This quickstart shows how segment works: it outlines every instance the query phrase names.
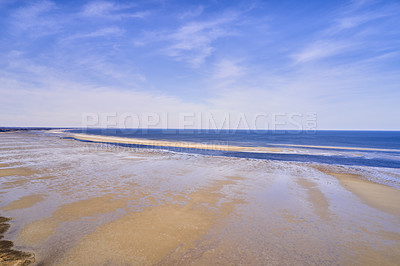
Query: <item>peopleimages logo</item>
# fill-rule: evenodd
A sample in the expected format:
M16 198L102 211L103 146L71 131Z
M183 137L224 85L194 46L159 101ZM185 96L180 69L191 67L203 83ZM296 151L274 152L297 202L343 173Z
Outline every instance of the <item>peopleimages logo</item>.
M228 130L232 131L241 130L263 131L267 130L272 131L277 131L286 130L292 133L299 133L303 132L310 133L315 133L317 126L317 112L311 112L304 113L294 112L264 113L256 113L251 115L238 112L200 112L170 113L166 112L162 113L115 113L82 113L82 121L81 126L84 128L101 128L140 129L166 129L170 130L174 129L178 130L212 130L216 131L223 130Z

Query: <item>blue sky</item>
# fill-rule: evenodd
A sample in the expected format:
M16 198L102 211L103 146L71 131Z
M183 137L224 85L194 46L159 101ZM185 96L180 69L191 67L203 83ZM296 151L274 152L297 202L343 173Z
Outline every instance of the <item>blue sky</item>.
M222 114L228 112L252 117L260 113L317 113L319 129L400 129L400 2L393 1L152 1L26 1L0 0L0 126L81 126L82 113L167 113L173 117L187 112ZM178 126L174 121L169 127Z

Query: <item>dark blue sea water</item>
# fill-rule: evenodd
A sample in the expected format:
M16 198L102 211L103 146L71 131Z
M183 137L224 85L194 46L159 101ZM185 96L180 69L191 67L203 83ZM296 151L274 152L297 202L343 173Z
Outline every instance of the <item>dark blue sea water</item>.
M114 136L132 138L140 138L154 140L158 140L192 142L236 146L263 147L285 147L285 145L326 146L338 147L335 149L326 149L322 147L295 147L304 152L281 154L273 153L220 151L167 147L158 147L161 149L167 149L173 151L214 155L236 157L289 161L314 162L332 164L353 165L395 168L400 168L400 131L316 131L312 132L306 131L282 131L218 130L203 130L147 129L77 129L69 131L76 133L82 133L107 136ZM148 148L144 145L118 144L124 146ZM306 149L312 151L318 150L319 153L312 152L307 155L304 151ZM354 148L351 152L340 148ZM368 151L362 150L366 148L373 149ZM354 156L354 152L357 152L357 156Z

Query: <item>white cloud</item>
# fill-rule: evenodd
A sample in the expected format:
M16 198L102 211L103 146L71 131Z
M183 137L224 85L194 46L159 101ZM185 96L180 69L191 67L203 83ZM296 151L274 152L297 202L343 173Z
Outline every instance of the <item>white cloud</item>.
M20 88L30 88L34 90L42 88L47 90L58 89L63 89L68 90L71 88L78 87L82 88L88 86L87 88L101 86L105 82L119 83L115 90L131 88L137 89L143 86L146 82L146 77L129 66L120 64L115 64L107 60L107 56L88 54L82 57L72 53L68 53L62 56L58 55L51 64L40 64L28 59L21 52L12 52L0 58L2 60L8 62L8 66L0 70L0 77L7 77L21 82ZM82 76L82 69L86 71ZM75 80L80 80L80 82L75 82ZM63 66L60 70L60 65ZM16 86L15 89L20 89Z
M99 18L108 19L118 20L128 18L144 18L150 13L145 11L136 12L132 12L132 8L136 6L132 4L124 4L124 5L109 1L94 1L85 5L81 13L82 16L87 17Z
M374 18L373 14L365 14L367 15L357 16L344 17L337 20L337 26L336 26L339 30L343 29L347 29L356 27L373 19L375 19Z
M353 46L354 44L343 42L338 42L325 40L321 40L310 44L304 48L298 53L293 55L293 57L296 63L303 63L311 61L319 60L333 56L344 52Z
M125 31L125 30L118 27L106 27L92 32L86 33L81 34L71 35L64 39L63 41L70 41L83 38L102 37L113 35L117 35L115 36L122 35Z
M28 31L30 35L33 35L37 37L40 36L51 34L59 30L61 21L55 18L48 15L50 11L54 11L57 7L53 2L49 1L39 1L21 8L16 11L12 16L12 20L11 22L14 27L16 31Z
M331 25L317 33L312 41L305 45L296 53L291 56L297 63L301 63L320 60L333 56L348 52L352 52L355 48L368 49L369 45L371 41L367 39L374 35L381 34L386 30L384 24L372 23L380 19L387 18L399 14L400 10L398 5L383 5L375 6L376 1L354 1L349 5L345 5L346 8L333 13L334 17L331 22ZM374 43L376 40L372 40Z
M213 53L215 49L213 45L213 42L220 38L234 35L231 23L237 19L237 13L226 13L218 18L210 21L205 21L189 22L182 26L176 31L163 37L166 40L172 43L164 51L165 54L179 61L184 61L189 63L193 66L196 67L203 63L205 59Z
M112 35L119 35L125 32L124 31L124 30L118 27L107 27L90 33L85 36L86 37L98 37Z
M226 89L230 88L233 84L237 83L241 77L242 77L246 74L246 69L242 66L240 66L240 60L236 59L234 60L226 59L226 58L217 61L214 65L212 69L213 73L211 75L212 79L208 79L212 82L211 86L215 89Z
M112 2L100 1L96 1L98 2L91 2L87 4L84 8L82 12L82 15L87 16L102 16L107 15L111 12L117 9L116 4Z
M396 8L382 8L373 12L367 11L359 11L353 12L349 14L347 13L343 15L339 15L337 19L334 20L334 24L329 28L326 31L327 34L334 34L339 33L342 31L352 29L373 21L392 16L398 13L398 9L397 11Z
M204 9L204 7L203 6L199 6L193 9L182 13L177 16L179 19L183 20L192 19L199 16L203 13Z
M241 67L239 67L237 62L231 60L225 59L223 59L218 61L215 65L215 67L214 78L219 79L234 79L239 77L243 75L245 70Z
M181 61L187 63L191 66L196 68L201 66L205 62L207 58L211 56L216 52L218 44L216 42L226 37L238 36L238 28L243 26L246 22L240 20L243 16L243 10L233 10L225 11L212 18L206 19L199 18L195 20L191 18L198 17L203 13L203 7L198 7L196 10L185 13L178 19L183 20L177 28L168 28L160 30L143 30L141 37L136 37L133 41L133 46L142 47L148 44L156 43L162 48L158 48L158 53L170 57L176 61Z

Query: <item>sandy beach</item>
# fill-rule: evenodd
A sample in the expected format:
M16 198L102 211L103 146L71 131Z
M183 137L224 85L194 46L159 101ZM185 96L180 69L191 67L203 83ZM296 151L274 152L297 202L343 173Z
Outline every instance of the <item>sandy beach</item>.
M399 178L399 169L370 168L222 157L110 146L30 132L0 134L0 217L10 217L9 228L4 234L4 240L12 241L14 249L34 255L35 265L230 265L235 264L258 265L397 265L400 259L400 190L396 187L376 183L370 177L377 174ZM100 137L74 134L74 139L111 142ZM282 148L264 148L269 152L282 152ZM207 145L186 143L178 145L194 145L207 150ZM142 140L125 140L129 143L144 144ZM177 143L157 142L157 145L177 145ZM215 146L209 149L227 148ZM242 152L249 147L241 147Z

